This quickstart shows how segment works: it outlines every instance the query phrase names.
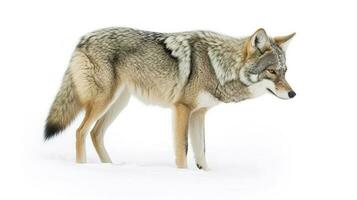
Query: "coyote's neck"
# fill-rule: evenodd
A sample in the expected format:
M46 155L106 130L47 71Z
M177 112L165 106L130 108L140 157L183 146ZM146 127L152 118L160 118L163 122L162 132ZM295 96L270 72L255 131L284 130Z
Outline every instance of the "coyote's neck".
M249 92L246 85L242 81L240 75L241 68L244 64L246 56L246 49L247 42L250 38L241 38L241 39L226 37L221 37L220 40L212 40L216 42L210 41L208 49L208 54L217 79L217 82L215 86L214 90L211 94L221 101L226 103L231 102L237 102L249 98Z
M249 98L250 93L249 92L247 88L241 81L237 80L233 80L233 81L228 82L223 85L221 85L217 80L217 84L212 94L218 99L223 102L227 103L232 102L238 102L246 99Z

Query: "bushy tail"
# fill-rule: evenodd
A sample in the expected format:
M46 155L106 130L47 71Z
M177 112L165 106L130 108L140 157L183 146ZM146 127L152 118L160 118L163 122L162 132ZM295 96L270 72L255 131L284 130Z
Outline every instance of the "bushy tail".
M46 121L45 130L44 136L45 140L49 139L59 133L63 130L70 124L81 109L81 106L75 94L74 88L74 84L70 73L70 69L68 69L65 74L59 92L58 92L52 105L48 116Z

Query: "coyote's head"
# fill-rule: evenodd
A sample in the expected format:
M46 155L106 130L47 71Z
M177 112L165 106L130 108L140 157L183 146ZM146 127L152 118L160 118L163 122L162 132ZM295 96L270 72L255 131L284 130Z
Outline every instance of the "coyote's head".
M285 52L288 43L295 34L295 33L285 36L272 38L268 37L266 33L263 29L259 29L250 37L246 44L246 58L244 66L240 69L240 79L251 88L253 95L258 95L268 91L282 99L288 99L293 98L296 94L285 79L285 75L287 68L285 58Z

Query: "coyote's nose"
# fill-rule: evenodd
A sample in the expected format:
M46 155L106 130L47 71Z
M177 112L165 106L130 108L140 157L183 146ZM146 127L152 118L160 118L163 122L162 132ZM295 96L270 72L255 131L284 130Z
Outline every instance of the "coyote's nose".
M294 91L289 91L288 94L289 98L292 98L297 95L296 94Z

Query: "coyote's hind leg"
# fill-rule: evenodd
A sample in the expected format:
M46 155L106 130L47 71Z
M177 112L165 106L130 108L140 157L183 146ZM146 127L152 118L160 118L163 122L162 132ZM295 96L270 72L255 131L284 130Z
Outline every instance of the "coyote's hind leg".
M129 92L125 88L108 110L96 123L94 127L91 132L91 136L93 144L100 159L102 163L110 163L112 162L105 148L103 139L106 130L128 103L130 97Z

